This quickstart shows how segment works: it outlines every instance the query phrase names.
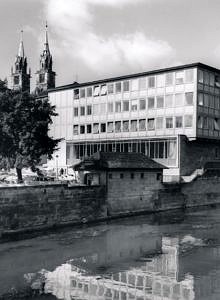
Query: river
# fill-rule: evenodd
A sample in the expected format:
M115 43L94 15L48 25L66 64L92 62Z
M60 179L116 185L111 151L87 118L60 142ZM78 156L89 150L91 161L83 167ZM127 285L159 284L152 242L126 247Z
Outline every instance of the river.
M83 300L87 299L102 300L118 299L123 300L179 300L192 300L196 299L203 300L220 300L220 208L215 209L199 210L182 213L175 212L128 218L83 228L78 227L66 229L55 233L51 232L42 236L19 241L0 243L0 299L36 299L40 300L47 299Z

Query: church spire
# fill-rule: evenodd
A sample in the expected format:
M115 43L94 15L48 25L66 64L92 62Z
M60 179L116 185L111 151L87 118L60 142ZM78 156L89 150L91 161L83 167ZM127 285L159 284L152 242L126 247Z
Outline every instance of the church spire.
M23 30L21 30L20 38L20 42L18 52L18 57L20 57L24 58L25 56L24 51L23 36Z
M45 44L45 50L49 52L49 48L48 35L48 25L46 21L45 30L45 41L44 46Z

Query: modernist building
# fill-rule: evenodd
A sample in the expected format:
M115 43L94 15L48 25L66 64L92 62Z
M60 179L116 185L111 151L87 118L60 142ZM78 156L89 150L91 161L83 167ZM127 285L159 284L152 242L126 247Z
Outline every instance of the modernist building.
M168 179L178 180L181 175L189 175L197 169L201 169L206 161L219 158L220 152L219 140L220 136L220 70L200 63L194 63L170 68L83 83L75 83L48 90L51 104L55 105L58 116L54 117L51 129L51 135L55 138L63 138L59 151L54 154L55 159L48 163L54 166L58 164L63 167L73 165L81 159L98 151L119 152L141 152L168 167L164 172Z

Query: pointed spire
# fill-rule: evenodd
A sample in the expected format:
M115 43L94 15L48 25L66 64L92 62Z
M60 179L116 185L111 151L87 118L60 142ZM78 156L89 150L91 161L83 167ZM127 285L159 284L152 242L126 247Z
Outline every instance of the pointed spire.
M44 46L45 44L45 50L49 52L49 48L48 35L48 25L46 20L45 33L45 41Z
M21 34L19 47L18 54L19 57L23 57L24 59L25 56L24 51L23 36L23 30L21 30Z

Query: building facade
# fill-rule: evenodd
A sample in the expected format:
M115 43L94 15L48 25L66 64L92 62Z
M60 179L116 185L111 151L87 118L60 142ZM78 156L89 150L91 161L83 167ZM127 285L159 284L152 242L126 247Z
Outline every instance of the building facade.
M83 83L75 83L49 90L49 97L51 104L56 106L58 116L54 117L50 133L55 138L63 138L59 151L54 154L54 160L50 161L50 165L58 164L63 167L75 164L80 160L98 151L119 152L138 152L143 153L158 162L168 167L164 172L165 176L178 180L181 175L189 175L195 170L202 167L207 160L218 159L220 151L219 143L220 133L220 70L200 63L196 63L131 75Z

